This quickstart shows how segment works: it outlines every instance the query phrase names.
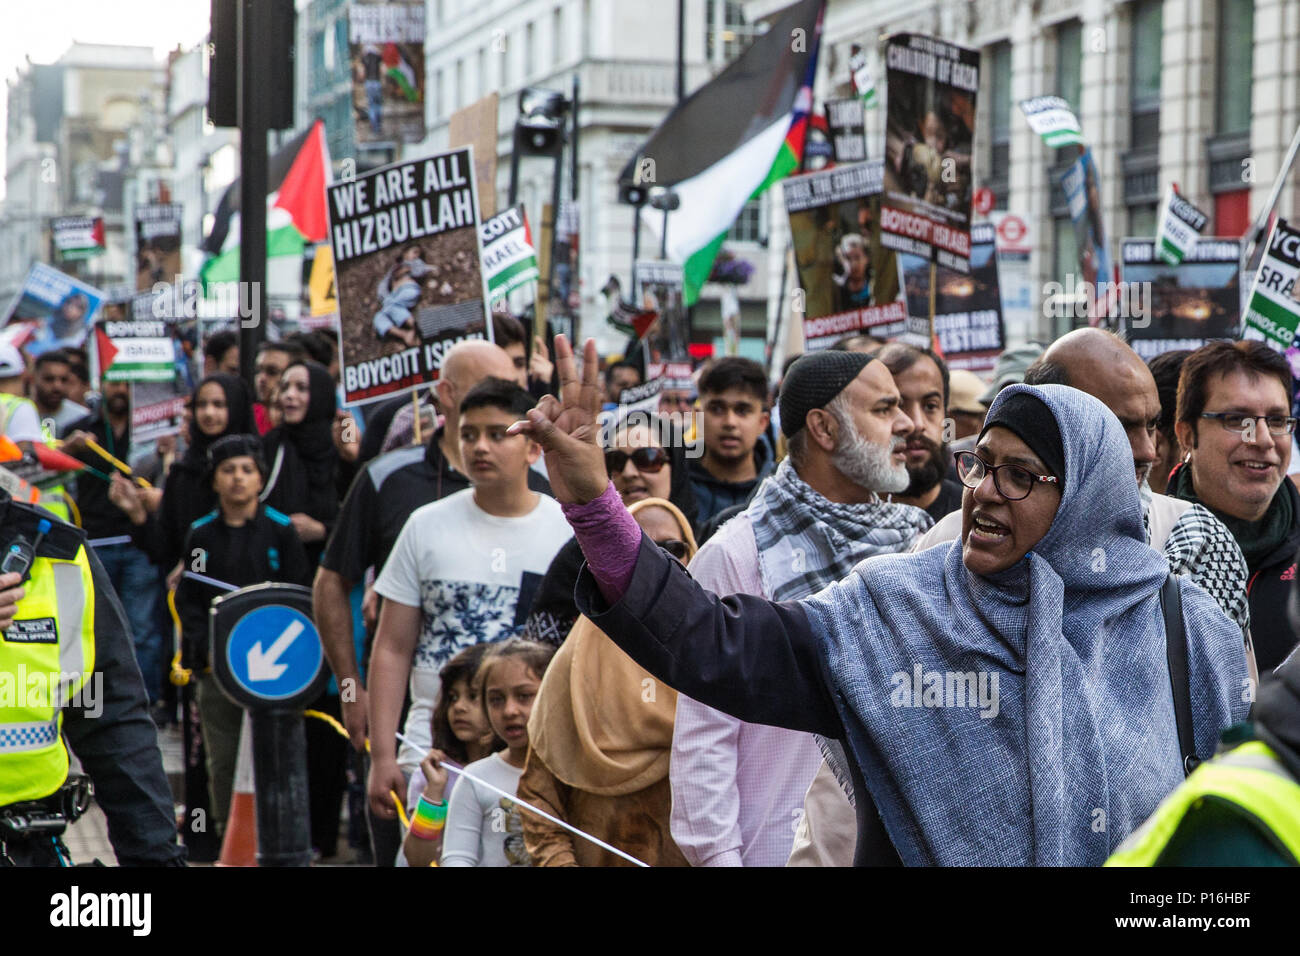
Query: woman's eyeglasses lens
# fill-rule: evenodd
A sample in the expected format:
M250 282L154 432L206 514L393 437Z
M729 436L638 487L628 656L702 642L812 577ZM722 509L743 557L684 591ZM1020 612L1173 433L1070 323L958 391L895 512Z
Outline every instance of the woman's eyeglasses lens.
M989 470L993 470L995 487L1000 495L1009 500L1019 500L1027 497L1036 482L1037 475L1018 465L1010 464L991 469L973 452L961 452L956 455L956 466L959 479L967 488L976 489L984 479Z

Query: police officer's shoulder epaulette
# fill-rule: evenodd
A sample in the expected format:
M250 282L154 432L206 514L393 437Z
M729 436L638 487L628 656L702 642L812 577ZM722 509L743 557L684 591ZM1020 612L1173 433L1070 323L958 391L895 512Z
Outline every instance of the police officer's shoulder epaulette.
M268 518L283 526L292 526L292 521L288 516L274 508L266 505L264 512Z
M41 521L48 521L50 526L42 538L36 553L38 557L52 558L58 560L74 560L86 540L85 532L76 526L64 521L45 509L38 506L9 499L0 506L0 540L6 547L16 536L21 535L34 543L40 532Z
M215 509L210 512L195 520L191 525L191 529L196 529L213 522L219 516L219 511Z

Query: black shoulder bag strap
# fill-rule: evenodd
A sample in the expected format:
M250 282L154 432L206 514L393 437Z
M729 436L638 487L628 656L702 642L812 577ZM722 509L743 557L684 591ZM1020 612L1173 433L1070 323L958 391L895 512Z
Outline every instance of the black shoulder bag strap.
M1183 760L1184 775L1190 774L1200 761L1196 755L1191 706L1187 651L1181 596L1178 578L1169 573L1162 587L1160 597L1165 627L1167 656L1180 750Z

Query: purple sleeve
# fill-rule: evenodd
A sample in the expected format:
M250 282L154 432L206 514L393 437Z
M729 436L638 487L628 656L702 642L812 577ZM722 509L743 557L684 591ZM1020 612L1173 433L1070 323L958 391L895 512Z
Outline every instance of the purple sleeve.
M624 506L611 481L600 496L583 505L562 504L563 514L574 529L575 535L603 597L611 604L617 603L630 583L637 560L642 534L640 527Z

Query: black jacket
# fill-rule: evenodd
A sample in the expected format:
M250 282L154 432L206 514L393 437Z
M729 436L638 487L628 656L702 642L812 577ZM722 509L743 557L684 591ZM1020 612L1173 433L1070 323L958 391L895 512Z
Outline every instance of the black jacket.
M716 478L703 465L702 458L690 459L689 472L697 510L693 521L696 526L703 527L719 513L727 509L748 504L762 481L775 470L775 462L766 442L761 438L756 442L753 453L756 467L756 476L748 481L734 482Z
M96 800L107 816L110 841L120 864L127 866L176 864L184 860L184 850L178 843L170 786L164 771L155 726L149 715L147 695L135 657L132 638L120 600L93 549L86 549L95 587L95 664L91 681L95 694L87 694L79 707L68 705L63 711L63 732L71 749L93 781ZM34 542L39 520L51 518L46 511L15 502L0 492L0 549L6 550L19 533ZM72 560L86 539L83 531L55 519L38 552L39 556Z
M215 510L195 521L191 526L185 544L186 570L239 587L270 581L310 586L311 569L303 546L288 516L263 505L249 522L236 528L228 525ZM212 600L229 592L185 573L176 591L176 608L181 621L183 666L196 670L209 666L209 609Z

